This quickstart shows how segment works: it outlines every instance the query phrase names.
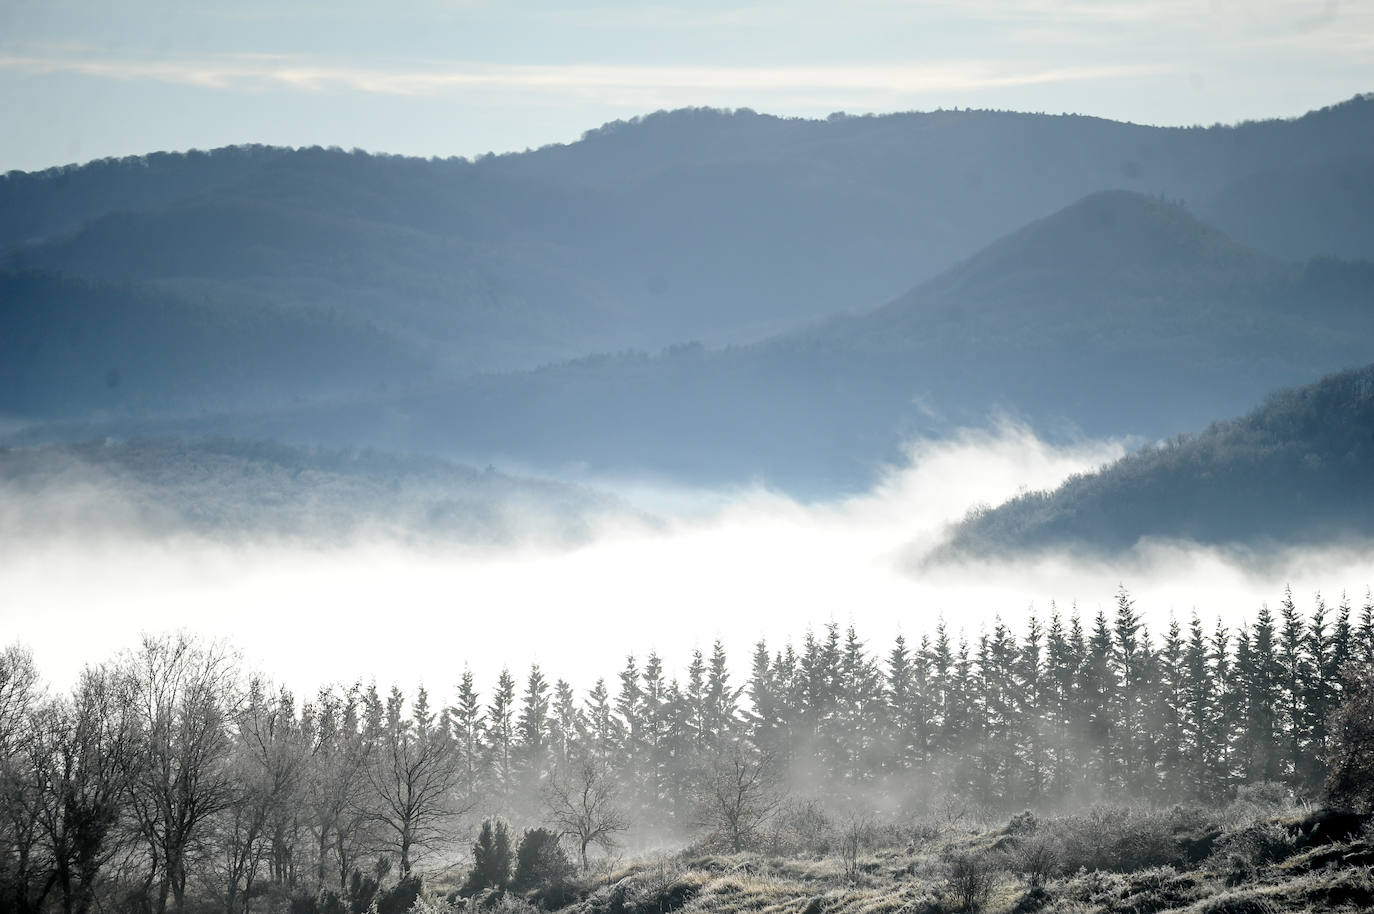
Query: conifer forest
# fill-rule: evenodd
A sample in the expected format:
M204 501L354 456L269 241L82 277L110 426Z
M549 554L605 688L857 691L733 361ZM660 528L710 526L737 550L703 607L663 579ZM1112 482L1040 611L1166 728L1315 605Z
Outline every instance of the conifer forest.
M700 852L810 851L915 829L1063 816L1104 806L1221 810L1241 799L1287 802L1324 797L1334 808L1367 811L1373 801L1374 601L1328 605L1319 594L1302 610L1291 593L1232 628L1194 615L1152 634L1124 587L1113 606L1085 618L1077 609L970 633L939 623L933 631L874 650L854 628L832 623L784 646L759 642L744 673L717 643L674 675L657 655L635 656L588 688L549 678L537 665L484 686L460 668L447 695L358 681L299 697L260 676L243 676L230 647L185 636L146 637L140 648L87 668L69 695L47 692L28 652L14 645L0 655L0 762L5 908L14 911L186 910L214 902L232 913L274 894L311 909L320 902L366 908L391 885L418 898L419 872L467 874L453 897L515 886L545 891L624 853L690 845ZM515 838L523 830L520 867L510 870Z

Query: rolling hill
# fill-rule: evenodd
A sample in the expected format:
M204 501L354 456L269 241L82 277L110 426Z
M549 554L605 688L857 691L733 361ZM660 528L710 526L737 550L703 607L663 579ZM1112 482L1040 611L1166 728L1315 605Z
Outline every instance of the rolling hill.
M1031 224L878 310L833 319L756 344L718 349L683 344L653 356L632 352L583 358L530 371L485 375L359 398L118 428L120 434L224 434L343 446L354 444L444 454L472 463L531 467L542 474L578 471L662 475L693 482L734 483L757 478L802 493L826 494L866 485L912 438L985 421L997 409L1025 418L1045 433L1166 435L1245 408L1270 390L1365 361L1374 344L1374 266L1321 259L1302 265L1279 260L1232 241L1176 204L1129 192L1105 192Z
M1338 191L1347 181L1367 182L1367 151L1374 146L1374 98L1362 96L1297 119L1207 128L1156 128L1083 117L970 110L802 121L741 111L681 110L605 125L574 143L472 161L410 159L331 150L243 147L98 162L0 178L0 269L55 272L72 279L123 283L147 293L224 307L326 312L356 326L372 325L450 375L517 370L597 352L659 348L695 339L716 346L763 340L825 316L875 307L980 250L995 239L1093 192L1121 188L1188 201L1222 230L1279 256L1374 257L1374 211ZM1277 181L1299 202L1308 188L1333 188L1317 198L1346 204L1306 206L1271 193Z
M1374 402L1374 365L1325 377L1316 383L1272 394L1261 407L1240 418L1212 424L1197 435L1176 437L1133 453L1095 473L1076 476L1054 491L1029 493L967 519L953 531L944 555L1022 552L1060 547L1107 552L1125 550L1147 537L1258 547L1374 536Z

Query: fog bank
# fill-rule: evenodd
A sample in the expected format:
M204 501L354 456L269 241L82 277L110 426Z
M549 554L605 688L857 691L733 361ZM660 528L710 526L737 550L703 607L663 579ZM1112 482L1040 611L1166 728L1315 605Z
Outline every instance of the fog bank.
M531 662L584 690L621 669L626 653L660 652L671 671L685 667L693 648L724 641L739 685L753 644L763 637L775 648L831 621L855 625L875 652L900 632L915 641L941 618L973 639L995 614L1012 621L1075 603L1088 615L1126 585L1156 632L1171 612L1237 619L1280 597L1287 582L1305 607L1319 588L1333 605L1344 587L1360 598L1374 578L1374 552L1359 547L1293 550L1256 562L1246 554L1179 543L1144 543L1120 560L1104 561L1063 552L1027 559L919 566L919 558L975 503L997 504L1024 488L1043 488L1122 455L1123 441L1090 441L1054 448L1014 423L911 446L908 461L862 497L808 506L759 487L723 492L653 490L625 481L606 484L661 520L630 513L600 517L590 537L574 545L533 537L495 548L381 535L334 544L292 537L229 541L205 534L147 535L132 518L122 536L90 537L51 522L17 530L14 518L35 516L32 505L10 517L0 569L0 642L25 641L54 685L66 685L82 666L136 643L139 632L183 628L234 642L247 663L308 694L321 683L360 679L411 686L420 681L446 699L467 664L486 690L504 665L521 677Z

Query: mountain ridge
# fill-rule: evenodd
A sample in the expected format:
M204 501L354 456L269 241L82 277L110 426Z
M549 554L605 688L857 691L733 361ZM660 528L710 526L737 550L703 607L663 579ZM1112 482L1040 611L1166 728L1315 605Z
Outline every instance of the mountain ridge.
M1078 116L956 111L791 121L746 111L680 110L595 129L576 142L472 161L414 159L330 150L250 147L144 157L0 177L0 267L56 270L90 278L161 284L164 292L224 302L265 301L283 309L331 308L422 347L457 373L520 369L617 348L658 349L695 338L715 346L755 342L835 314L880 306L1030 221L1096 191L1117 188L1186 199L1199 214L1219 213L1218 229L1238 235L1225 220L1268 225L1258 236L1272 252L1374 257L1374 212L1350 205L1328 220L1316 209L1291 228L1261 210L1252 176L1287 169L1299 188L1330 183L1336 167L1363 181L1363 158L1374 145L1374 99L1360 97L1299 118L1211 128L1156 128ZM1340 235L1341 249L1311 252L1312 240Z

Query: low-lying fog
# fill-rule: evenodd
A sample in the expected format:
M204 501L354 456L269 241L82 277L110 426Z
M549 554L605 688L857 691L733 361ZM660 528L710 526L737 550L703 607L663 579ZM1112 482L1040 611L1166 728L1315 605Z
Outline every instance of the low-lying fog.
M306 694L323 682L375 679L408 687L419 681L446 697L467 663L486 690L504 665L521 677L532 661L583 690L619 671L627 653L659 652L674 672L683 669L693 648L724 641L737 684L742 683L753 644L763 636L775 648L831 621L855 625L873 652L884 652L899 631L915 641L941 617L973 639L995 613L1017 623L1032 609L1045 616L1051 601L1091 614L1125 584L1157 633L1173 612L1237 619L1278 600L1288 582L1305 608L1319 588L1332 605L1345 587L1358 602L1374 578L1374 556L1361 549L1290 552L1264 561L1184 544L1146 544L1117 562L1059 553L1039 558L921 567L918 558L976 502L995 504L1023 488L1043 488L1123 454L1122 441L1093 441L1053 448L1015 424L912 447L909 462L863 496L808 506L759 488L702 492L606 482L612 489L656 519L611 515L580 546L556 545L544 537L502 546L426 545L384 534L335 545L316 539L237 540L126 529L33 523L44 507L10 491L0 510L0 642L24 641L54 685L67 685L81 666L135 644L140 632L183 628L232 641L252 666Z

